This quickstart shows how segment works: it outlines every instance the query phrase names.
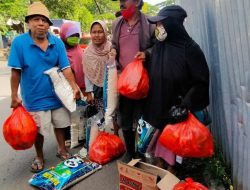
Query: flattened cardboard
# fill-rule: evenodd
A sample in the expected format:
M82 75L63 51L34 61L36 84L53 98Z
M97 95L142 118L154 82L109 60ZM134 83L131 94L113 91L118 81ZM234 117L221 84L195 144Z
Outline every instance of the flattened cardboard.
M140 159L135 159L130 162L126 164L120 161L117 162L118 166L119 176L119 189L122 190L172 190L174 186L175 185L180 181L179 179L168 171L147 163L141 162ZM161 179L157 184L157 177L158 175Z

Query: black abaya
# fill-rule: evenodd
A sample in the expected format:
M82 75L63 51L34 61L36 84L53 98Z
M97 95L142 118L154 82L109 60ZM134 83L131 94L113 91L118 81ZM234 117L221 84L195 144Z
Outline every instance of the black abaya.
M150 87L148 97L146 103L146 107L144 117L145 120L155 127L161 129L168 123L168 113L170 108L174 105L181 104L185 106L191 111L198 111L204 109L209 103L209 72L205 57L199 46L190 38L182 24L183 20L179 20L174 18L168 18L161 22L166 30L168 35L165 41L156 43L153 48L152 53L152 57L151 64L147 65L150 79ZM181 103L178 97L182 97Z

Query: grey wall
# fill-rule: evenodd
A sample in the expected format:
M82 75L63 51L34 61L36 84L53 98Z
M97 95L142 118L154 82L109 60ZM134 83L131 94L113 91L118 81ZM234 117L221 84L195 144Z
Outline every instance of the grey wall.
M177 0L177 4L180 4L183 8L187 10L188 17L185 23L187 30L192 37L202 48L206 56L210 68L211 80L211 98L210 109L213 121L211 129L217 142L220 144L227 161L232 167L234 188L238 190L246 190L250 189L250 137L250 47L250 0Z

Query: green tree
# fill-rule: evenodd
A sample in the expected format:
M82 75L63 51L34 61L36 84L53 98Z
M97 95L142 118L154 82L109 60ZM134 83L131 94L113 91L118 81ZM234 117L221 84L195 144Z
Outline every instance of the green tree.
M78 21L81 23L82 30L88 33L91 22L97 19L105 20L110 27L111 21L115 19L115 14L119 9L119 1L103 0L44 0L40 0L42 2L47 6L50 11L50 18L64 19ZM10 18L15 20L19 20L23 22L27 11L27 7L29 4L39 0L4 0L0 0L0 31L5 32L9 29L6 25L7 20ZM150 5L147 3L145 3L142 10L145 14L150 15L155 15L158 11L158 7ZM174 0L167 0L172 1Z
M6 24L7 20L10 18L14 20L18 20L22 22L24 22L24 19L27 11L27 7L29 3L29 0L0 0L0 31L3 35L4 34L8 31L9 27Z
M71 0L56 0L58 1L52 0L44 0L45 5L47 6L50 11L51 15L51 18L57 18L71 20L77 21L81 22L82 29L84 29L90 24L93 19L93 17L91 13L87 8L84 1L86 0L79 1Z
M176 0L168 0L164 1L160 3L159 3L155 6L162 7L169 5L174 4L175 4Z
M72 20L78 21L82 24L81 25L83 31L89 31L90 24L96 19L107 20L111 20L115 18L114 14L118 9L119 11L119 5L117 2L113 2L109 0L77 0L79 1L71 0L44 0L44 2L49 9L51 13L51 17L54 18L58 18Z
M142 8L142 12L146 14L147 15L153 16L157 14L159 10L160 9L156 6L151 5L145 2L144 3L144 4Z

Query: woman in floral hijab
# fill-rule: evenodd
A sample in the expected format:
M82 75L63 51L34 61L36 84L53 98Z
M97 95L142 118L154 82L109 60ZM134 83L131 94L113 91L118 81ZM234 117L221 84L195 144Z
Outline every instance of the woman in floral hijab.
M92 24L90 30L90 32L92 43L85 49L83 59L83 64L85 75L85 82L87 97L87 101L90 103L95 104L95 107L96 105L98 111L99 111L103 110L102 95L103 89L103 85L105 66L109 60L110 56L109 54L110 52L111 42L108 41L107 36L107 30L108 30L106 25L103 21L99 20L92 22ZM93 92L94 96L93 98L92 94Z

